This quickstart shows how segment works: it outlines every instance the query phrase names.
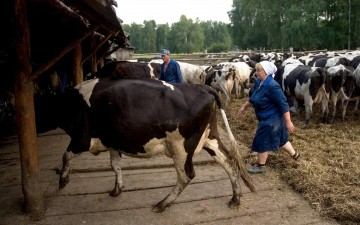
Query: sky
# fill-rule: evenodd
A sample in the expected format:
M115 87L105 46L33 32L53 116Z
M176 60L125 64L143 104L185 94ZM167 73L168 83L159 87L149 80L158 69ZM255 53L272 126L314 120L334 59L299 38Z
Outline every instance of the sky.
M123 20L123 24L130 24L132 23L143 24L144 20L155 20L156 24L163 24L167 23L171 24L179 21L181 15L185 15L189 19L193 19L194 22L198 17L200 21L206 21L210 20L219 22L230 23L230 21L227 12L231 10L232 6L233 0L144 0L116 0L118 4L116 11L118 17Z

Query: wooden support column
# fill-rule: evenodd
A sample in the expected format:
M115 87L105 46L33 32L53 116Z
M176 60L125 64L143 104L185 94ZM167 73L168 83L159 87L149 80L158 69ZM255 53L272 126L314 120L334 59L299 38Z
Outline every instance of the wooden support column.
M102 67L104 67L105 63L103 58L99 60L98 61L98 66L101 70Z
M83 82L83 77L82 58L82 51L81 44L78 45L73 48L72 52L71 71L71 76L74 87L75 86Z
M16 34L15 52L16 54L15 74L16 78L15 85L15 97L16 115L19 131L18 135L19 141L22 181L22 190L24 195L25 205L28 212L30 212L32 219L38 220L44 215L44 201L40 183L39 172L39 158L37 148L37 140L34 109L33 88L33 83L28 81L28 77L31 73L30 54L30 48L29 27L27 21L26 1L22 0L14 0L15 6L15 12L16 20L15 24L17 33Z

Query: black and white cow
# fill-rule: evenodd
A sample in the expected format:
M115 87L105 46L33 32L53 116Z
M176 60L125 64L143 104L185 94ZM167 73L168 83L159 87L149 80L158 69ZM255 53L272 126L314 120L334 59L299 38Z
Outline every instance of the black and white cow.
M207 71L207 76L204 83L213 87L217 90L223 92L226 98L226 105L230 102L232 90L235 85L235 95L237 99L243 96L247 97L249 94L251 74L252 69L247 63L243 62L222 62L213 67L209 70L204 69Z
M330 60L330 57L324 56L314 56L310 61L309 59L305 65L311 66L314 67L323 67L321 68L325 67L325 66L327 62L329 58Z
M354 69L358 69L357 68L360 63L360 55L359 55L355 57L351 60L351 65Z
M355 105L354 110L358 110L358 107L360 99L360 63L354 71L353 74L354 74L355 82L356 82L355 89L352 96L353 101L355 101Z
M236 77L235 70L232 65L229 63L227 64L223 64L219 65L219 64L208 71L207 74L205 81L205 84L210 86L214 88L216 90L224 94L225 96L225 103L227 106L230 102L232 90L234 86Z
M335 56L330 58L326 61L325 67L330 67L338 65L350 66L351 62L350 60L345 57L339 56Z
M331 87L330 99L331 105L331 117L329 121L331 123L333 122L335 117L336 111L337 102L339 98L341 99L342 113L342 121L344 121L349 98L351 97L356 85L355 78L353 74L353 68L349 66L345 67L346 66L339 64L341 65L334 66L327 68L329 75Z
M96 154L102 151L110 150L111 156L111 165L116 175L115 186L110 195L117 196L122 192L123 185L121 176L120 153L135 157L147 158L159 154L164 154L173 159L177 177L176 185L164 199L154 206L153 211L161 212L171 205L188 184L195 176L192 157L204 148L225 170L229 176L233 190L233 195L228 207L236 207L240 205L241 188L240 183L241 178L250 189L254 191L254 185L245 168L244 163L238 150L236 141L231 131L218 94L214 89L206 85L192 84L170 84L162 81L150 79L118 79L104 78L88 80L62 95L48 96L41 96L35 99L36 118L37 130L41 132L60 127L72 138L63 157L63 163L59 185L61 189L66 185L69 179L69 163L74 153L89 151ZM230 150L221 142L217 128L216 111L216 105L220 108L221 114L224 121L227 133L232 144Z
M308 126L312 113L312 107L314 103L322 103L322 116L325 123L327 121L328 113L328 103L329 99L330 85L327 71L322 68L306 66L304 65L289 64L279 69L275 75L275 78L280 84L283 90L286 94L291 96L294 100L294 106L297 111L300 103L298 102L304 102L306 114L304 125L304 129Z
M87 77L87 79L91 79L95 77L101 78L106 77L110 77L113 79L143 79L147 78L156 79L160 77L161 69L161 65L157 63L151 62L144 63L140 62L124 61L113 61L106 64L97 72Z

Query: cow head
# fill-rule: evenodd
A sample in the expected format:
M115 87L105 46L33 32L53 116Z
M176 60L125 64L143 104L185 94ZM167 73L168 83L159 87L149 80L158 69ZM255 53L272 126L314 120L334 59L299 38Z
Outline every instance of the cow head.
M211 86L212 81L213 82L216 82L216 76L220 76L217 74L222 72L219 70L213 70L209 72L208 72L206 76L205 83L207 85ZM221 77L221 74L220 75Z

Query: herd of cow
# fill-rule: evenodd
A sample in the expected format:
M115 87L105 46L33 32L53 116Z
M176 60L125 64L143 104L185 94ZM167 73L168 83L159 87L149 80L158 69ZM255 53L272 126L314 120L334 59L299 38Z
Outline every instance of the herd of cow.
M345 52L331 52L312 54L284 54L274 53L249 55L240 55L229 60L229 62L223 62L210 66L201 66L183 62L179 62L184 79L186 83L209 85L224 94L227 104L229 103L234 88L236 98L248 96L255 79L254 74L254 68L256 63L263 60L268 60L273 62L278 68L274 78L281 86L285 94L288 98L293 111L298 112L299 107L304 107L306 113L304 127L307 127L312 114L312 110L313 104L321 104L323 119L324 122L333 123L336 113L337 103L340 99L342 112L341 113L344 122L347 106L350 101L356 101L355 110L357 109L360 96L360 70L359 66L360 58L360 51L349 51ZM160 67L162 60L155 59L147 62L126 61L109 63L101 70L100 70L96 76L102 77L106 76L128 78L150 78L157 79L160 74Z
M244 162L237 148L237 144L230 127L218 91L225 95L226 103L230 101L233 89L237 98L248 96L253 82L254 65L261 60L272 60L279 67L274 77L280 84L295 109L304 105L306 110L305 127L309 123L313 103L321 103L324 119L330 122L334 119L337 100L341 99L344 120L347 103L353 99L357 100L360 92L360 51L353 52L297 56L293 55L283 56L281 60L278 54L272 54L236 57L229 61L206 67L179 62L185 84L170 84L159 80L161 60L156 59L145 62L130 61L110 62L96 73L86 77L83 83L60 94L38 95L34 96L37 132L41 133L60 127L70 136L71 140L64 154L59 183L61 189L69 182L70 162L74 155L88 150L95 155L103 151L110 151L111 166L115 173L115 186L109 195L116 196L122 192L124 186L121 173L121 154L137 157L146 158L162 153L173 159L178 180L172 190L164 199L154 206L153 211L161 212L170 206L194 177L193 156L203 149L207 152L224 168L230 179L233 191L233 195L229 203L230 208L239 206L241 193L240 177L250 190L255 191L254 185L246 170ZM219 108L231 144L230 148L224 145L220 137L216 116ZM332 114L328 120L328 103L332 104Z

